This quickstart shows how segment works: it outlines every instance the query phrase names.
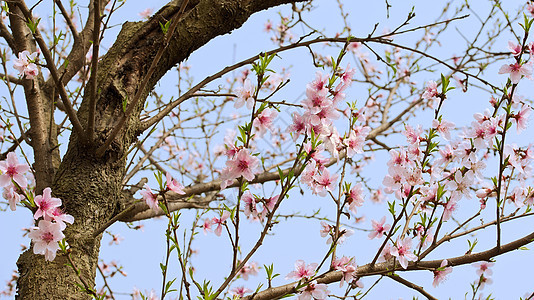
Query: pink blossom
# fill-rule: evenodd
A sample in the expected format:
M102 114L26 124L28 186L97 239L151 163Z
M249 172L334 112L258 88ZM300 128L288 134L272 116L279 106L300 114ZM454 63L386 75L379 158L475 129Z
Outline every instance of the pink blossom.
M259 268L256 262L252 262L248 263L248 261L239 272L239 274L244 280L248 280L248 277L251 276L256 276L258 273Z
M364 202L363 195L363 190L362 185L363 184L359 183L357 184L351 188L347 195L346 201L349 205L349 210L353 212L356 215L357 211L356 207L360 207L362 206Z
M148 206L152 209L157 209L158 207L158 205L157 194L154 194L151 189L146 183L144 186L144 189L141 191L140 192L144 200Z
M4 187L3 193L3 197L8 200L9 204L11 210L14 211L16 210L16 206L21 200L21 195L16 192L16 188L12 185L14 184L9 184L8 186Z
M351 158L356 154L360 154L364 152L363 149L364 144L365 146L365 140L367 136L370 131L370 127L364 126L366 127L361 127L361 130L357 131L355 130L351 130L351 131L348 138L346 138L343 142L347 147L347 157Z
M433 287L437 287L440 283L446 280L446 276L452 272L452 267L446 267L448 263L448 261L447 260L443 260L439 268L433 271L434 277L433 283Z
M211 229L212 223L212 219L206 218L205 218L203 223L201 227L203 228L204 235L207 235L208 232L212 231L212 227Z
M307 122L306 118L295 112L292 117L293 119L293 123L289 126L287 130L293 135L293 140L296 141L296 140L300 134L302 134L306 132L306 126Z
M393 258L394 256L392 255L393 247L392 248L391 244L387 243L384 247L382 251L378 260L380 262L386 262Z
M122 240L123 240L125 239L118 234L111 234L112 238L110 242L109 243L110 246L114 244L117 245L119 245Z
M226 179L234 179L243 176L246 180L251 181L254 179L256 173L258 172L259 160L256 156L250 155L248 149L241 149L234 158L227 161L226 164L227 168L223 169L223 177Z
M513 63L515 64L504 65L500 68L498 73L501 74L510 73L510 78L512 83L514 84L518 84L522 76L526 76L528 77L533 74L532 73L532 66L531 64L527 64L521 65L518 63Z
M255 101L253 97L254 95L255 88L253 84L251 83L250 79L247 78L244 82L243 87L240 87L236 89L237 98L235 102L234 103L234 107L236 108L240 108L246 103L248 109L252 109Z
M285 278L288 279L295 278L293 279L299 280L305 278L309 278L315 275L315 270L318 265L317 263L312 263L306 266L305 262L302 260L297 260L295 263L295 270L289 273Z
M459 170L457 170L454 175L454 180L447 181L446 188L459 196L463 195L470 199L471 197L470 188L474 181L474 175L473 171L469 170L464 174Z
M349 87L352 83L352 79L355 73L356 73L356 69L352 68L350 68L350 64L348 64L345 70L340 76L341 81L336 89L337 92L340 92L344 90Z
M434 119L432 122L432 126L437 129L438 132L442 134L443 138L448 141L451 139L451 135L450 130L455 128L455 124L446 120L439 120Z
M418 246L425 247L433 241L433 235L431 231L432 230L426 230L426 232L425 233L425 228L421 225L417 225L416 230L416 235L419 240L419 242Z
M332 226L328 225L326 222L322 221L319 223L321 224L321 228L320 233L321 237L326 237L330 232L332 228Z
M382 183L385 187L384 191L389 194L390 194L401 189L402 183L405 181L403 169L401 167L397 166L393 166L388 168L389 174L385 176Z
M523 105L520 112L516 114L512 115L512 117L511 121L515 123L517 127L517 131L518 135L520 133L527 128L529 117L532 110L530 106L527 104L523 104Z
M227 218L230 216L230 212L225 210L224 212L223 210L222 216L219 218L214 217L212 220L212 223L218 226L214 229L214 233L218 236L220 236L222 231L222 227L225 223Z
M526 10L532 15L530 16L534 16L534 5L533 3L529 3L526 8Z
M170 173L167 172L166 175L166 185L167 189L175 192L179 194L185 194L183 185L171 177Z
M61 206L62 202L59 198L55 198L51 196L51 189L46 187L43 191L43 195L39 195L34 198L34 201L38 208L34 215L34 219L39 219L37 218L42 217L46 220L50 220L54 218L54 213L57 207Z
M483 275L482 274L478 280L477 280L475 284L480 286L478 287L481 289L483 289L485 286L485 284L491 284L493 282L492 279L489 278Z
M331 176L329 172L326 168L322 170L321 174L316 174L314 177L316 184L313 192L321 196L326 196L327 192L328 191L332 192L336 187L336 183L339 176L336 174L332 175Z
M359 48L360 50L362 45L360 42L352 42L347 46L347 50L351 51L355 53L359 52Z
M451 145L447 143L447 145L440 147L439 151L440 157L435 161L435 165L437 166L441 166L443 164L447 164L451 162L454 158L455 154L453 149Z
M427 86L424 93L423 92L422 98L429 100L431 100L435 98L439 95L439 93L437 89L437 84L436 82L432 80L427 83Z
M457 201L451 198L447 203L445 206L445 208L443 214L443 220L446 221L452 216L452 214L456 209L458 205L457 206Z
M297 299L300 300L308 300L312 299L312 297L317 300L321 300L326 299L326 298L330 293L330 292L327 288L327 284L318 284L316 280L312 281L307 286L303 287L299 290L301 292Z
M60 207L56 207L56 208L52 210L52 217L55 222L60 225L61 230L65 230L66 226L65 222L71 224L73 224L74 220L74 217L68 214L64 213L62 209Z
M144 19L149 19L153 12L153 9L151 8L147 8L145 9L138 14L138 15Z
M395 242L395 246L391 251L391 255L395 256L403 268L406 269L408 265L408 261L414 261L418 258L410 251L412 246L412 239L408 237L405 237L407 238L397 240L396 244Z
M244 206L244 213L247 217L258 218L257 202L255 198L250 192L249 190L248 190L243 193L241 200L243 202Z
M354 272L356 271L356 265L354 261L354 257L350 258L344 256L338 260L334 259L332 262L332 268L343 272L343 276L340 282L340 287L343 286L344 282L348 282L352 281Z
M493 262L489 262L483 261L484 262L475 263L474 262L473 267L477 268L477 270L476 272L478 276L486 275L487 276L491 276L493 273L491 269L490 269L494 264Z
M0 186L7 186L12 180L16 182L22 189L26 188L28 184L26 178L22 175L29 171L30 167L25 164L19 164L18 158L14 152L7 153L7 159L3 161L0 161L0 170L2 173L0 176Z
M273 211L275 206L278 201L280 195L276 195L272 197L267 199L264 199L265 203L264 202L264 207L268 209L271 213Z
M405 129L406 130L401 133L406 136L407 142L411 145L419 145L419 144L422 139L423 128L419 125L415 129L411 126L407 124L406 126L405 124Z
M19 75L24 75L28 79L33 79L38 73L38 69L36 64L34 63L38 54L37 51L31 54L26 50L18 53L18 58L14 60L13 66L18 72L19 70Z
M354 231L350 229L346 229L342 227L339 230L339 236L337 240L337 244L343 244L346 239L354 234ZM332 236L330 236L326 242L328 244L332 243Z
M243 296L247 293L251 293L253 291L243 286L238 286L240 287L236 287L230 290L230 293L240 298L245 297Z
M512 41L508 41L508 48L511 52L513 56L519 56L521 53L522 48L520 44L517 44Z
M374 191L371 196L371 201L375 203L382 203L386 198L386 197L382 189L378 189Z
M268 130L272 131L273 127L272 128L272 123L276 117L278 113L275 109L266 108L254 119L253 124L254 128L258 131L258 137L262 137L265 133Z
M372 223L373 231L368 235L369 239L374 239L375 237L380 239L386 232L390 230L391 226L391 225L388 224L384 225L386 218L384 215L379 222L372 220Z
M55 259L56 253L59 248L58 242L62 240L65 237L61 230L60 225L46 220L40 220L37 227L33 227L28 235L32 240L33 244L33 250L34 254L40 254L44 255L46 260L51 261Z

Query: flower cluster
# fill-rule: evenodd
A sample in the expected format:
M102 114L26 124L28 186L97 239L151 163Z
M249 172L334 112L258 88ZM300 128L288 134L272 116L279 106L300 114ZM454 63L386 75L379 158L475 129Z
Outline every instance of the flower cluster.
M343 256L342 258L338 259L334 259L332 262L332 268L335 270L342 271L343 275L343 276L340 282L340 287L343 286L344 282L348 282L349 283L353 280L353 276L356 270L356 265L354 259L354 257L347 257Z
M72 224L74 220L72 216L65 213L61 208L62 202L59 198L55 198L51 196L52 191L49 187L45 188L42 195L32 196L32 192L29 188L29 184L26 173L31 169L27 164L20 164L15 153L9 152L6 160L0 162L0 186L4 186L3 196L8 200L11 210L16 210L16 206L24 197L31 201L24 203L30 207L35 208L34 219L39 221L37 227L30 227L29 236L34 244L33 249L34 254L43 254L46 260L53 261L59 248L59 242L65 237L63 231L66 227L66 223Z
M63 212L60 207L62 203L61 199L52 197L50 188L45 188L43 191L43 195L39 195L35 197L34 201L38 208L34 215L35 220L42 218L38 223L38 226L31 228L29 236L35 244L33 250L35 254L43 254L46 260L52 261L55 258L57 250L60 249L58 242L62 240L65 237L62 231L66 228L66 223L72 224L75 221L73 217Z

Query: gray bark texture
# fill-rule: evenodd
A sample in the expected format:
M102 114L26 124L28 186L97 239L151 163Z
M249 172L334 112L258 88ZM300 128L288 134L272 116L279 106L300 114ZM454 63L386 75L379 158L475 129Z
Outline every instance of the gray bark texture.
M124 206L121 181L124 175L128 149L141 133L139 117L148 93L166 72L215 37L228 33L242 25L253 13L282 4L294 2L289 0L190 0L175 32L148 83L138 104L118 135L102 156L95 155L96 149L101 146L124 113L122 107L123 98L133 99L150 65L163 41L163 34L159 24L171 19L179 10L182 1L172 1L162 8L147 22L126 22L112 47L99 62L97 78L99 94L96 99L95 138L93 143L83 144L75 131L71 135L67 152L59 161L56 138L50 132L51 104L54 100L48 93L54 90L54 82L44 82L42 77L31 85L29 80L24 86L30 114L40 117L32 120L30 133L34 150L37 187L38 192L50 185L55 197L62 198L65 211L75 217L75 222L65 230L66 239L72 250L71 256L81 275L89 285L94 287L101 237L93 238L92 234L121 210ZM59 253L54 261L47 263L42 255L34 255L31 247L21 255L17 263L20 276L17 283L17 299L91 299L89 295L79 290L80 279L68 265L67 257ZM64 75L63 80L72 78L81 65L79 57L84 57L88 44L83 40L92 35L91 24L87 24L71 54L72 64L57 71ZM86 92L76 115L85 127L88 122L90 92ZM31 45L18 45L19 50L35 48L35 42ZM17 5L11 4L13 13ZM23 23L17 28L25 28ZM32 41L27 38L20 41Z

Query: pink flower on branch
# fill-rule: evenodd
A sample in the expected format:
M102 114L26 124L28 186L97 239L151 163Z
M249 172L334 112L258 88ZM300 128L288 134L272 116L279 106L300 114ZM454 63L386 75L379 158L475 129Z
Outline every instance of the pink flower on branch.
M363 206L364 201L363 194L363 187L361 183L357 183L354 187L353 186L347 194L346 199L346 201L349 205L349 210L353 212L356 215L357 211L356 207L360 207Z
M252 276L256 276L258 273L259 268L256 262L255 263L254 261L249 263L247 262L239 272L239 274L244 280L248 280L248 277L252 275Z
M34 201L38 208L34 215L34 219L38 220L37 219L42 216L45 220L49 220L54 219L54 214L57 208L61 206L62 202L59 198L55 198L51 196L51 189L46 187L43 191L43 195L39 195L34 198Z
M511 121L516 124L518 134L520 133L527 128L529 117L531 113L532 109L531 108L528 104L523 104L519 113L515 114L512 115L512 117Z
M248 181L252 181L258 172L259 160L257 157L250 154L248 149L241 149L234 157L226 162L226 167L222 171L221 178L223 181L221 184L221 188L225 189L229 181L238 178L242 176Z
M434 277L433 283L433 287L437 287L440 283L446 280L446 276L452 272L452 267L446 267L448 263L448 261L447 260L443 260L439 268L433 271Z
M21 200L21 195L16 192L16 187L12 184L7 185L9 186L4 187L3 194L2 194L4 198L8 200L9 204L11 210L14 211L16 210L16 206Z
M253 124L254 128L258 131L258 137L262 137L265 133L268 130L272 132L273 126L272 128L272 124L278 113L275 109L266 108L255 118L254 119Z
M437 84L436 82L432 80L427 83L427 86L424 93L423 92L422 98L429 100L432 100L436 98L439 94L438 90L437 89Z
M23 174L29 171L30 167L25 164L19 164L18 158L14 152L7 153L7 159L3 161L0 161L0 170L2 173L0 176L0 186L7 186L12 180L16 182L21 188L26 188L28 184L26 178Z
M530 64L525 64L521 65L518 63L513 63L515 64L504 65L500 68L498 73L501 74L510 73L510 78L512 83L514 84L518 84L522 76L530 77L532 74L532 65Z
M321 196L326 196L327 192L328 191L333 192L336 187L336 183L339 176L336 174L332 175L331 176L329 172L326 168L322 170L321 174L316 174L314 177L315 182L314 189L314 193L315 193Z
M253 292L252 290L247 288L243 286L238 286L240 287L236 287L230 290L230 293L240 298L244 297L244 294Z
M297 260L295 263L295 270L289 273L285 278L288 279L293 279L291 278L298 280L305 278L309 278L315 275L315 269L317 268L318 264L316 263L312 263L308 265L307 266L303 260Z
M455 124L446 120L440 120L434 119L432 122L432 126L442 135L445 140L449 141L451 138L451 132L450 134L451 129L454 129L455 125Z
M397 240L397 241L391 251L391 255L395 256L403 268L406 269L408 265L408 261L414 261L418 258L410 251L412 246L412 242L411 238L406 238Z
M144 189L141 191L140 192L143 198L143 199L150 208L155 210L156 208L157 210L158 206L157 194L154 194L151 189L146 183L144 186Z
M374 239L375 237L380 239L384 234L390 230L391 226L391 225L388 224L384 225L386 220L386 216L383 216L379 223L378 221L372 220L372 223L373 231L368 235L369 239Z
M59 224L44 220L40 220L37 227L33 227L30 231L29 236L34 244L33 249L34 254L40 254L44 255L46 260L51 261L56 257L56 253L59 248L58 242L62 240L65 236L62 232L61 227Z
M486 275L487 276L491 276L493 273L491 269L490 268L495 264L492 262L488 262L484 261L482 262L481 262L473 264L473 267L477 268L477 270L476 272L478 276Z
M32 53L30 54L26 49L18 54L18 58L13 61L13 66L18 72L19 70L19 75L23 75L28 79L32 79L38 75L38 69L36 64L34 63L38 54L37 52Z
M61 230L63 230L67 227L65 223L73 224L74 220L74 217L68 214L64 213L62 209L60 207L56 207L56 208L52 210L52 217L55 222L60 225Z
M226 221L230 215L230 212L225 210L220 218L214 217L212 220L212 224L218 226L214 229L214 233L218 236L220 236L222 231L222 228Z
M343 272L343 276L340 282L340 287L343 286L344 282L346 282L350 283L356 270L356 265L354 261L354 257L351 257L351 258L343 256L343 257L339 259L340 260L334 259L332 262L332 268Z
M327 284L318 284L316 280L314 280L304 287L299 290L301 292L297 299L300 300L311 300L312 298L317 300L321 300L326 299L326 298L330 293L330 292L327 288Z
M253 97L255 89L254 85L251 83L250 79L247 78L244 82L243 87L240 87L236 89L237 98L234 103L234 108L238 108L242 107L246 102L247 109L252 109L255 101Z
M207 235L207 233L212 231L212 219L206 218L205 217L203 224L201 226L203 229L204 235Z
M179 194L185 194L183 185L171 177L170 173L167 172L166 175L166 185L167 189L175 192Z
M511 52L513 56L519 56L521 53L522 48L520 44L517 44L512 41L508 41L508 48Z

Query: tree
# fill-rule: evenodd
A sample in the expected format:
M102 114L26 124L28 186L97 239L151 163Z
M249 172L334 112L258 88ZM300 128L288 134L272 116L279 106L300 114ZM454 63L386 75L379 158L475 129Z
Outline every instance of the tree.
M45 28L34 14L43 4L28 5L22 0L5 0L0 34L9 50L3 52L4 81L8 89L2 119L7 136L2 173L8 203L31 208L37 226L29 231L33 244L18 259L17 299L85 299L98 296L95 288L100 244L104 231L115 222L129 222L163 216L168 218L166 261L162 264L163 298L173 286L185 299L201 295L208 300L226 295L233 280L253 272L252 257L282 220L300 215L281 215L280 206L296 194L292 190L324 197L334 212L325 217L321 232L331 243L318 265L297 261L297 269L286 277L296 280L286 285L273 285L273 267L264 266L268 276L266 284L245 299L271 299L294 294L322 299L329 293L326 284L348 281L350 287L338 294L363 296L357 280L369 276L389 278L434 299L426 289L402 277L405 270L431 270L437 285L456 266L480 262L480 275L472 287L473 299L489 278L487 261L531 243L534 233L528 231L519 238L506 241L501 228L505 222L521 222L532 214L532 146L510 144L513 131L525 131L531 102L518 97L518 87L531 84L533 43L527 42L534 8L532 3L511 15L495 2L486 19L479 17L478 30L461 55L440 57L427 53L451 23L463 21L466 11L478 16L468 3L446 8L434 23L412 28L413 12L392 31L377 34L376 27L364 37L353 37L342 1L338 1L345 26L331 37L308 25L306 17L317 5L314 1L264 0L183 0L170 2L142 22L126 22L107 52L99 45L109 29L109 20L122 1L91 0L86 8L56 0L47 12L52 12L53 27ZM160 95L155 89L162 77L214 38L238 28L253 14L282 4L291 4L292 17L282 17L277 28L267 25L279 47L229 66L195 84L181 77L177 98ZM190 269L191 243L200 228L223 236L231 241L231 267L221 285L200 282ZM339 245L352 234L347 225L371 197L380 200L384 193L391 194L379 221L373 221L370 236L381 240L371 259L357 267L353 258L340 255ZM302 91L306 93L302 101L287 101L280 97L289 79L271 69L274 59L295 48L308 49L319 74ZM479 89L492 96L488 111L476 115L465 131L455 127L442 112L456 80L457 89ZM495 227L495 233L484 250L475 249L476 241L469 240L467 253L428 259L435 249L446 247L445 242ZM382 189L373 188L360 172L374 151L387 151L390 156ZM218 129L231 125L228 115L232 106L244 112L235 136L227 135L224 147L214 153ZM262 225L249 248L242 249L244 219L254 219ZM178 152L205 151L193 165L173 165ZM276 113L292 109L289 132L274 129ZM184 230L180 218L181 209L193 209L197 212L193 226ZM179 281L167 279L169 256L179 258ZM348 97L353 82L368 91L361 102ZM22 154L31 150L34 158L30 168L16 161L15 151ZM269 151L261 138L268 132L289 149L276 145ZM425 34L410 46L395 40L413 32ZM509 52L497 52L500 34L510 36ZM246 72L223 85L218 79L244 67ZM421 127L413 126L412 120L426 111L432 118ZM496 66L510 77L507 81L489 79ZM155 171L159 186L149 186L141 176ZM316 46L326 44L338 52L330 58ZM297 25L308 29L300 38L290 36ZM23 89L27 114L23 110L15 89ZM411 78L428 72L424 85L413 82ZM349 55L357 56L355 69L344 62ZM459 203L471 209L467 215L455 211ZM373 53L381 69L376 68L365 52ZM61 153L61 142L69 137L65 153ZM64 29L54 28L61 18L66 24ZM187 76L187 68L177 69L180 76ZM307 215L310 220L320 220L319 214ZM486 170L486 161L498 167ZM78 15L85 17L82 23L73 19ZM197 137L205 146L189 141ZM21 74L10 75L12 66ZM165 158L157 153L165 146ZM389 15L390 5L386 0L385 11ZM404 146L394 146L403 137ZM140 190L143 200L133 195ZM233 195L221 191L233 189Z

